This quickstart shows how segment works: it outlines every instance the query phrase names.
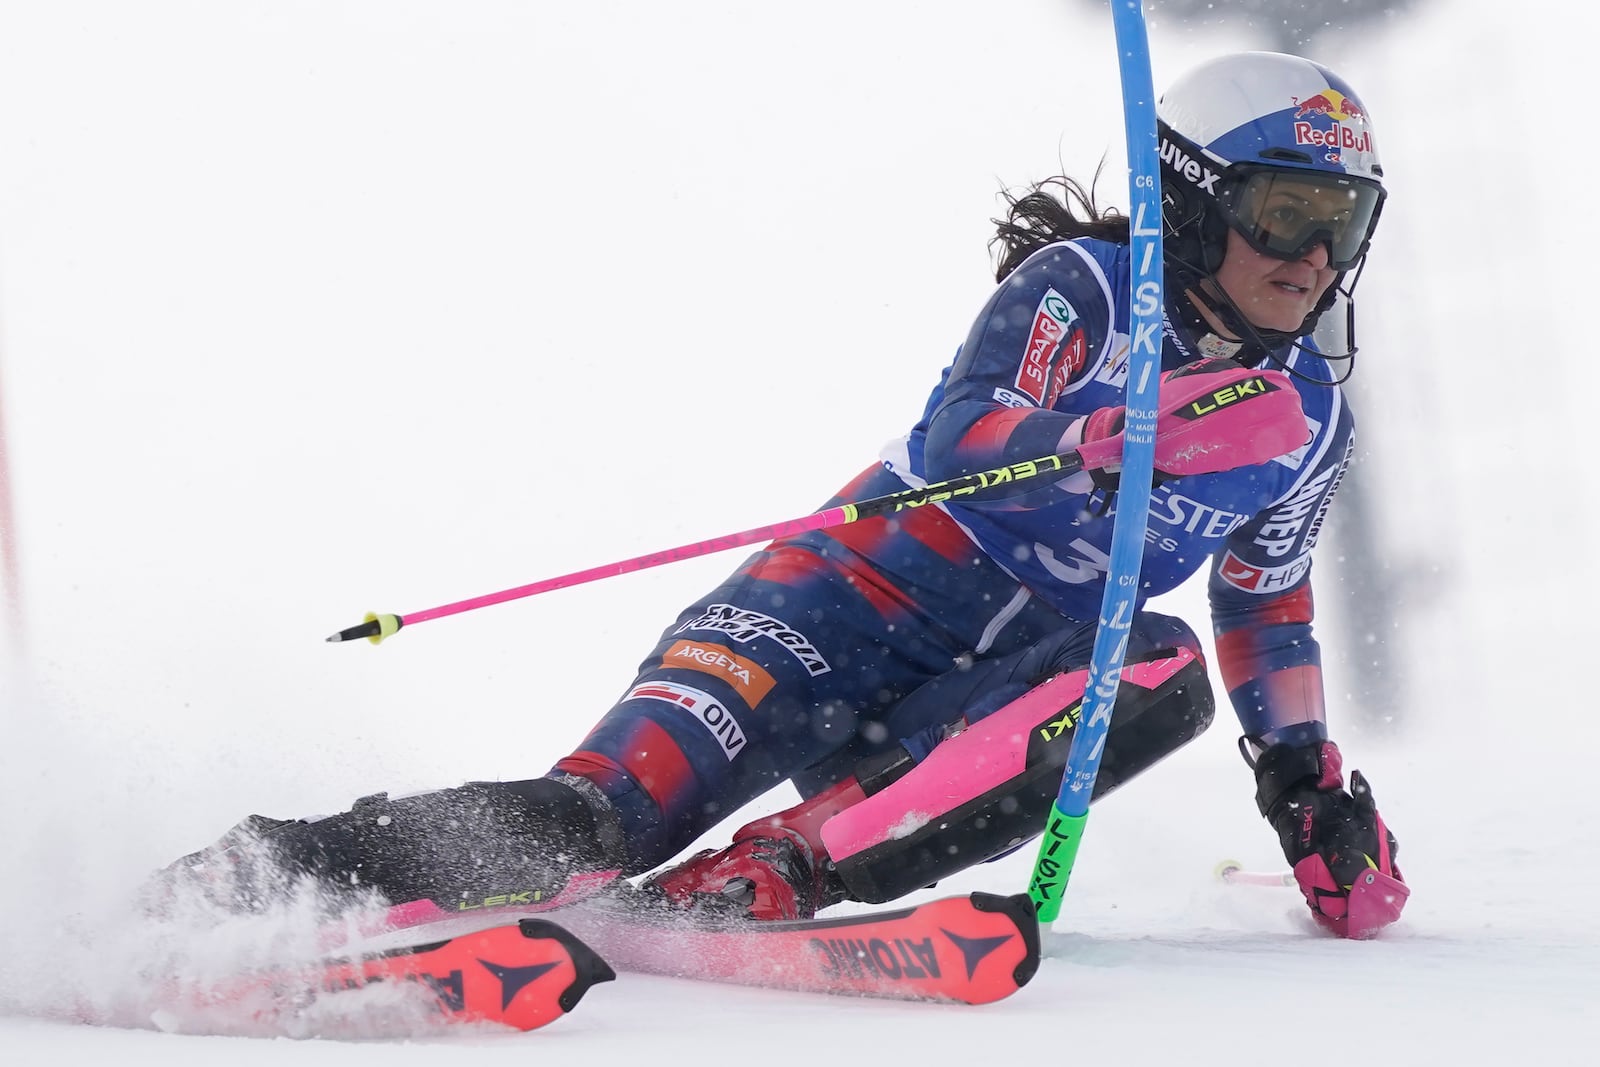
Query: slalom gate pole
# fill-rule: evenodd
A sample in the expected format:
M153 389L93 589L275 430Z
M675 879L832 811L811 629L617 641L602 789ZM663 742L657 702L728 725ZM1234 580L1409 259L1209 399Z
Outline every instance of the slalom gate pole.
M9 635L9 648L13 654L20 654L24 643L21 574L16 516L13 499L9 445L5 422L6 393L0 381L0 603L4 607L5 629ZM0 649L6 643L0 640Z
M1084 696L1059 789L1042 840L1028 890L1042 924L1057 918L1082 836L1119 683L1137 599L1152 481L1162 337L1163 290L1162 206L1153 80L1141 0L1111 0L1121 79L1129 166L1131 278L1130 344L1123 457L1108 573Z
M369 613L363 622L325 638L332 643L366 638L374 645L408 625L721 551L770 539L839 526L978 493L1048 478L1060 479L1082 470L1083 460L1075 450L830 508L802 517L692 543L404 615ZM1147 461L1145 481L1149 480Z

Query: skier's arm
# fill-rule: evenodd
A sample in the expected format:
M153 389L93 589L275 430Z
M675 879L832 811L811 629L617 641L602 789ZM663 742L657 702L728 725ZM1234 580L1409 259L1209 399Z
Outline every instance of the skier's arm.
M1124 410L1120 403L1105 404L1107 388L1077 390L1104 358L1104 347L1116 343L1105 293L1086 283L1084 265L1095 263L1078 245L1042 250L1009 277L980 318L947 377L940 400L928 419L924 460L930 480L943 480L1077 449L1085 471L1019 494L1009 485L989 495L964 495L962 504L1019 510L1042 507L1118 486L1123 444ZM1250 369L1228 359L1201 359L1163 373L1156 421L1155 470L1162 477L1180 477L1256 465L1306 445L1308 430L1299 396L1289 379L1276 369ZM1073 301L1097 312L1080 313ZM1096 348L1092 338L1109 338Z
M1322 456L1281 500L1233 533L1212 560L1209 593L1219 671L1245 735L1268 744L1286 741L1297 745L1327 739L1320 647L1311 630L1314 616L1311 555L1322 521L1347 468L1354 431L1345 414L1320 452Z
M1052 455L1077 443L1069 434L1087 412L1072 411L1070 401L1061 401L1062 393L1098 365L1112 332L1112 310L1102 271L1086 251L1070 242L1042 250L1004 280L977 318L946 381L941 403L928 414L924 462L930 482ZM1093 490L1086 478L1075 495L1054 484L990 504L1009 508L1038 507Z
M1309 571L1290 591L1268 596L1241 594L1219 576L1227 570L1244 577L1252 572L1225 552L1213 566L1211 581L1212 616L1219 672L1245 735L1298 744L1327 738L1320 646L1312 634L1313 600Z
M1273 828L1312 914L1325 927L1340 936L1366 938L1397 919L1410 892L1396 863L1398 843L1377 809L1370 785L1360 771L1351 771L1346 789L1342 752L1328 737L1319 647L1311 634L1310 552L1323 516L1347 467L1351 430L1347 412L1342 412L1323 456L1336 455L1339 461L1316 463L1285 499L1232 535L1213 563L1210 589L1219 668L1245 734L1240 747L1255 774L1257 808Z

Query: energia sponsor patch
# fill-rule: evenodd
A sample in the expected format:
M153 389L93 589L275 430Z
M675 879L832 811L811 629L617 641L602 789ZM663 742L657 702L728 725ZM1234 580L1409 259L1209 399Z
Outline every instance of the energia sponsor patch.
M696 630L720 633L729 640L743 644L762 637L775 641L797 659L812 677L829 673L831 668L817 648L805 635L782 621L760 613L723 603L709 605L704 613L679 625L673 633L681 633Z

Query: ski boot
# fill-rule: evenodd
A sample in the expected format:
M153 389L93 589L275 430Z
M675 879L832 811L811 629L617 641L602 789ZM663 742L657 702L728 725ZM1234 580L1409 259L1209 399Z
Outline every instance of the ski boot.
M252 815L211 846L181 859L158 874L150 899L159 904L187 890L228 911L255 912L280 904L309 882L332 908L377 897L393 905L428 899L447 911L542 902L559 895L576 875L620 870L624 863L624 848L617 814L592 781L567 775L516 782L481 782L397 799L382 793L360 799L346 812L315 820L276 820Z
M847 897L817 836L823 821L865 797L854 776L787 810L748 824L735 832L732 846L719 850L705 850L648 878L641 888L679 907L760 920L804 919Z

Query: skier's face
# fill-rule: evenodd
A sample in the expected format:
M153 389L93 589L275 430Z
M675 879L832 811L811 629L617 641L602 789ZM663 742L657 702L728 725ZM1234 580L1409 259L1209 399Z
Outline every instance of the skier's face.
M1329 253L1326 244L1318 243L1301 256L1288 261L1258 252L1238 233L1229 228L1224 261L1213 277L1215 281L1250 322L1258 328L1277 331L1295 331L1312 310L1338 275L1329 265Z

